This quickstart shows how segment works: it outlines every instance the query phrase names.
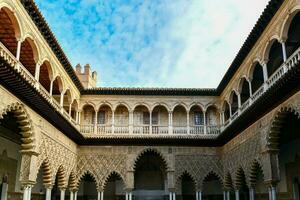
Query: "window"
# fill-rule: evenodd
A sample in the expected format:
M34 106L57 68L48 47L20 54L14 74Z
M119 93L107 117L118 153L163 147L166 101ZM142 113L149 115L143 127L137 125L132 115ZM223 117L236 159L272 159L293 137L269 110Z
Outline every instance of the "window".
M99 111L98 114L98 124L105 124L105 111Z
M202 112L194 112L194 124L197 125L203 125L204 123L203 116Z
M157 125L158 123L158 112L153 112L152 115L152 123L153 125Z
M148 112L143 112L143 124L150 124L150 117Z

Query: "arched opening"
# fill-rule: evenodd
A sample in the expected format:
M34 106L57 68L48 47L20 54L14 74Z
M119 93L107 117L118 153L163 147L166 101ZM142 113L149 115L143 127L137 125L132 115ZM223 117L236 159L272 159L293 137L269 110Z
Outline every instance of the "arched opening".
M42 164L38 172L36 182L33 188L32 187L31 195L32 199L45 199L46 195L46 190L45 186L51 186L51 176L50 165L48 161L46 159Z
M231 98L230 97L231 101L231 111L232 115L236 115L235 114L238 110L239 107L238 102L238 96L236 92L234 91L232 91L230 96Z
M49 62L47 61L45 61L40 67L39 81L44 88L50 93L50 89L51 81L53 77L52 76L52 68Z
M206 114L207 132L209 134L215 134L219 133L220 129L220 114L216 106L212 105L206 109Z
M280 67L283 62L283 59L282 46L277 40L273 40L271 47L270 46L268 61L267 65L268 77L269 77Z
M138 105L140 106L136 106L133 112L133 133L136 134L149 134L150 118L150 114L149 110L146 106L142 105ZM152 118L152 122L155 121L157 124L157 116L154 116L155 120Z
M12 54L16 56L17 48L17 38L21 37L20 36L20 29L17 21L14 15L8 8L4 7L2 7L0 11L0 41Z
M178 200L195 200L196 198L195 193L196 195L195 183L191 176L187 173L184 173L180 178L179 183L180 181L180 193L176 195Z
M122 105L118 105L115 111L114 117L116 118L114 120L115 124L114 133L119 134L125 134L129 132L129 112L128 108L124 105L120 104Z
M165 106L159 105L156 105L152 111L152 133L155 134L168 134L169 130L168 128L169 124L169 114L168 110Z
M77 199L87 200L92 199L97 199L98 192L97 191L95 179L90 173L85 173L83 177L81 178L77 195Z
M286 43L285 42L286 46L287 57L290 57L300 46L300 25L299 27L300 19L300 12L298 12L293 18L290 24L288 31L288 37Z
M218 200L222 200L223 198L223 189L222 182L219 178L215 173L209 173L206 177L203 182L203 194L202 194L204 199Z
M78 101L75 99L74 99L71 105L71 109L70 112L71 110L70 114L71 118L77 122L76 119L77 121L77 116L78 108L79 104L78 106Z
M252 164L251 168L250 177L250 183L253 190L254 188L255 195L255 199L261 200L266 199L268 199L268 190L267 186L264 182L264 176L262 168L258 162L256 161Z
M69 109L71 108L72 98L71 92L70 89L68 89L64 92L63 101L63 107L66 112L69 113Z
M104 189L104 199L113 200L125 199L124 184L124 183L121 176L118 173L114 172L115 173L111 173L106 181L106 183Z
M240 200L248 200L249 198L249 191L246 181L246 177L243 169L241 168L239 168L236 173L236 178L235 182L236 188L239 192Z
M13 112L8 112L0 121L0 180L0 184L3 188L3 186L7 186L7 192L6 196L10 196L12 200L13 199L22 199L22 193L20 189L21 187L20 179L21 157L20 153L21 149L22 138L21 131L17 118Z
M240 86L239 87L240 91L241 105L243 105L250 97L250 89L248 80L245 80L247 79L243 77L240 82Z
M224 124L227 124L229 120L231 115L230 110L230 106L228 102L226 101L225 100L223 105L224 119Z
M54 79L52 89L52 95L54 99L55 99L58 104L58 106L60 101L62 90L63 92L63 84L60 76L58 76Z
M257 62L252 66L253 68L253 70L251 80L251 84L252 92L254 95L256 91L262 86L264 82L263 67Z
M284 196L288 198L293 199L299 194L297 189L299 188L299 184L294 180L299 180L300 176L300 138L299 134L300 126L300 121L299 116L293 113L294 112L283 112L278 122L281 126L279 130L279 141L278 139L279 147L279 162L280 176L280 180L286 180L279 182L278 187L279 199Z
M101 105L98 111L97 118L97 133L102 134L110 134L112 130L112 110L110 106L105 104L103 105Z
M173 110L173 134L186 134L187 132L187 112L184 106L180 105L177 105Z
M166 164L158 153L154 151L147 151L142 154L137 161L135 166L134 179L134 190L133 194L135 200L152 199L163 200L168 197L167 190L167 177L166 173L167 169Z
M81 116L81 132L83 133L90 134L94 133L95 115L95 110L93 106L89 104L87 104L83 106Z
M51 191L51 199L54 200L60 200L61 192L61 191L66 189L66 178L65 169L61 166L60 165L56 174L55 181L53 187Z
M30 72L33 77L35 76L36 66L37 61L38 63L38 55L37 48L33 40L29 38L26 38L24 42L22 44L22 49L20 55L20 61L26 69Z
M193 134L204 134L204 115L201 107L197 105L195 105L191 107L189 114L189 119L190 133Z

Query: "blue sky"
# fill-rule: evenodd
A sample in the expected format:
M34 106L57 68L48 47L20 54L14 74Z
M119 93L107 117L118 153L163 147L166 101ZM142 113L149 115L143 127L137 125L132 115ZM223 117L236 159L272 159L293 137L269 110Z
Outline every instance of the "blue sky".
M89 63L98 74L98 86L103 87L194 87L209 88L217 86L260 15L267 4L269 0L254 0L250 1L232 0L46 0L35 0L74 67L78 62L82 65Z

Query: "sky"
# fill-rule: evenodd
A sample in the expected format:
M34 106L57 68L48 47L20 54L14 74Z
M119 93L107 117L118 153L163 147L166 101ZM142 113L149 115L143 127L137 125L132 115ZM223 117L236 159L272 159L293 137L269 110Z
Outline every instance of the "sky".
M168 87L191 88L216 88L258 19L269 0L253 0L249 1L235 0L35 0L42 12L68 58L74 67L79 63L83 66L89 62L93 70L97 71L97 87Z

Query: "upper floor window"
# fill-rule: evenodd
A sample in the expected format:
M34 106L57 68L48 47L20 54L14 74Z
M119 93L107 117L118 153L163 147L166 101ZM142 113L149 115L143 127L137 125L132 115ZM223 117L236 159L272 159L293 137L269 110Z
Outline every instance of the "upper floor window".
M202 112L194 112L194 124L197 125L203 125L204 123L203 115Z
M105 111L99 111L98 114L98 124L105 124Z

